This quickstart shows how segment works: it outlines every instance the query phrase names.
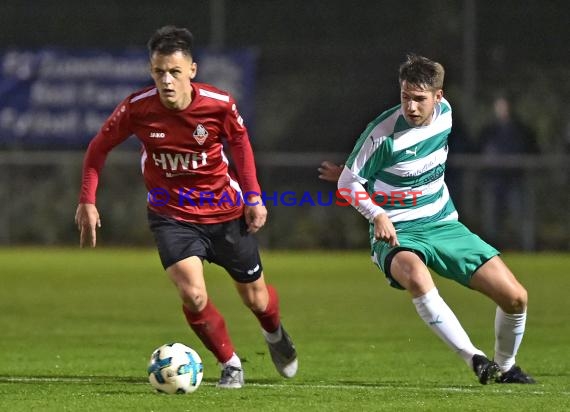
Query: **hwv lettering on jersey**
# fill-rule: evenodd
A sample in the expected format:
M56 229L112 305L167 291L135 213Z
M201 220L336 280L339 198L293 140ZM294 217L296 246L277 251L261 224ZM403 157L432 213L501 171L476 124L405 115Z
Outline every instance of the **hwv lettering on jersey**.
M200 153L153 153L152 157L156 166L162 168L163 170L178 171L185 171L198 168L207 164L207 155L204 151Z

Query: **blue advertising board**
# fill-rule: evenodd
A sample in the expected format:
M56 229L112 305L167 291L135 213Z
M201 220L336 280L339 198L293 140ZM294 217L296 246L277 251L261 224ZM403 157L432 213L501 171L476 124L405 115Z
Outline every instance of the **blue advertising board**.
M85 147L118 103L134 91L152 84L149 71L148 56L145 49L130 49L122 51L92 50L74 50L54 48L40 50L12 49L0 53L0 148L37 149L81 149ZM197 81L208 83L229 92L235 97L242 115L251 130L253 120L256 53L252 50L233 50L216 52L205 50L197 50L194 57L198 64Z

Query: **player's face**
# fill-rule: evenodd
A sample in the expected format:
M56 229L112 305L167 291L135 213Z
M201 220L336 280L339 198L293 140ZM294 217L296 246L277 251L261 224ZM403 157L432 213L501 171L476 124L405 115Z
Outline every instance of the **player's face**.
M180 110L187 108L192 99L192 95L191 80L196 76L197 68L196 64L191 57L178 51L169 55L165 55L154 53L150 60L151 75L158 90L161 102L168 108Z
M431 123L435 105L439 103L444 95L442 89L434 91L420 86L410 84L406 81L401 81L401 93L400 95L403 115L408 124L413 127L427 126Z

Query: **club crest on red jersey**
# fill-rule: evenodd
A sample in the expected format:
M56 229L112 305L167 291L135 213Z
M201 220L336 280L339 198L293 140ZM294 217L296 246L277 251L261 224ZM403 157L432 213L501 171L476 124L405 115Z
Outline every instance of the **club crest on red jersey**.
M198 125L193 133L193 136L199 145L203 145L208 136L208 132L205 127L201 124L198 124Z

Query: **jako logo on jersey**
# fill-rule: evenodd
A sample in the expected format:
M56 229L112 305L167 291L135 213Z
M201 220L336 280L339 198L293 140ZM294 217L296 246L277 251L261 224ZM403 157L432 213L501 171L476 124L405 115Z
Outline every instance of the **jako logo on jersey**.
M201 124L198 124L198 125L193 133L193 136L199 145L203 145L208 136L208 132L205 127Z
M159 139L167 137L165 136L167 135L163 132L150 132L149 137L151 138L155 138Z
M192 169L196 169L207 164L207 155L205 151L200 153L153 153L152 157L156 166L160 167L164 170L177 171L186 171Z

